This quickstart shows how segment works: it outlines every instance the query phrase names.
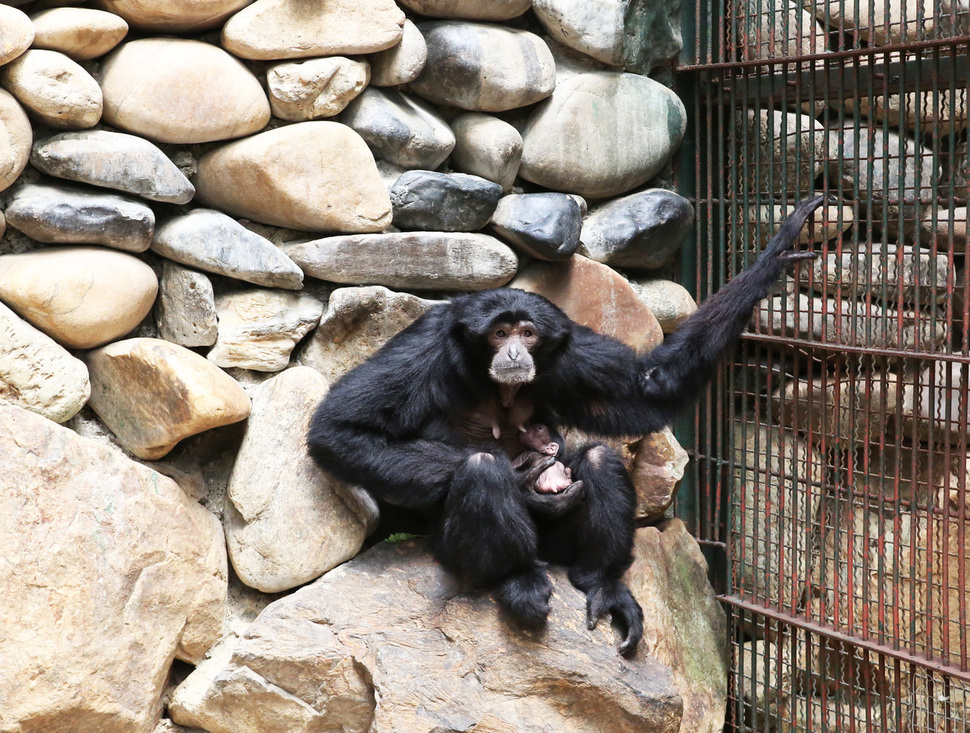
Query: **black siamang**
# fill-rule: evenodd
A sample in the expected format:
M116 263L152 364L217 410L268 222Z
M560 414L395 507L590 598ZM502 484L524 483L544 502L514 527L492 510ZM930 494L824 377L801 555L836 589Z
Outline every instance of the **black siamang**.
M461 296L433 308L391 340L376 355L338 380L315 412L308 438L309 451L322 467L342 480L366 487L383 502L427 511L434 554L447 569L476 584L494 587L499 605L524 626L542 627L548 614L551 584L544 570L545 561L567 565L571 582L586 594L588 627L609 611L625 631L620 653L633 653L642 635L642 609L620 578L632 562L635 492L618 454L600 443L567 452L558 428L566 426L605 436L637 436L663 428L692 403L720 359L740 335L759 301L768 295L789 263L814 254L792 250L801 227L823 200L819 197L800 203L754 264L717 292L657 348L641 357L623 343L576 324L546 299L517 289L500 289ZM524 451L519 435L527 423L547 425L560 447L557 457L535 452L533 460L512 462ZM575 482L561 491L535 491L538 477L559 459L568 467Z

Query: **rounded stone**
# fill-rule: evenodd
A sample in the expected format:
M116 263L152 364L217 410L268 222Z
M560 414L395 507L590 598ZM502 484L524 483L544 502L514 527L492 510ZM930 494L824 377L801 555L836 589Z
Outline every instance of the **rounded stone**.
M736 115L736 137L741 154L739 162L750 185L757 190L771 190L777 194L783 191L802 196L814 192L814 182L822 170L828 157L826 149L828 142L825 126L808 115L768 109L748 109L746 115ZM850 150L843 150L846 171L850 165ZM839 167L843 156L839 156ZM830 135L837 135L833 130Z
M463 172L479 176L498 183L506 193L511 190L519 169L523 144L522 138L517 129L505 121L493 116L475 112L459 114L451 122L456 141L451 162L454 167Z
M551 261L568 259L574 254L579 244L582 227L582 212L576 200L570 195L558 193L538 193L534 194L513 194L501 198L491 221L492 227L500 236L531 256L539 259Z
M133 26L149 30L161 30L173 32L199 30L217 26L227 17L237 10L249 4L250 0L100 0L100 4L107 10L120 16Z
M210 142L249 135L263 128L270 120L270 105L260 83L246 67L220 48L203 42L185 39L147 38L124 44L107 57L102 68L101 79L105 102L105 122L117 127L158 141L179 144Z
M35 35L33 47L59 51L76 60L92 59L103 55L115 47L126 35L129 27L125 20L113 13L88 8L60 7L46 10L32 16Z
M351 54L365 54L384 50L398 43L401 38L405 15L392 0L329 0L325 3L308 3L301 0L258 0L228 19L222 31L222 44L228 51L241 58L267 60Z
M29 162L32 142L32 129L28 118L14 97L0 88L0 191L9 187L19 176Z
M402 0L402 4L409 9L421 15L438 18L495 21L508 20L523 14L532 6L532 0Z
M659 279L630 281L631 285L640 299L651 311L659 322L664 334L672 333L691 315L697 310L697 305L692 295L681 285L671 281Z
M391 204L372 155L363 140L347 126L328 121L310 121L274 129L213 150L199 160L197 181L198 197L207 204L235 215L273 225L311 231L332 232L379 232L391 223Z
M403 26L402 38L398 44L381 52L376 53L369 57L371 68L371 83L376 86L395 86L407 83L415 79L421 72L427 60L427 46L422 34L411 20L406 20Z
M149 266L132 255L97 247L78 246L74 247L51 247L20 254L11 254L0 257L0 298L25 319L68 348L89 349L114 340L135 328L150 311L158 289L157 277Z
M555 63L551 52L539 36L526 31L485 24L450 21L425 22L418 26L425 38L428 50L427 61L422 72L410 85L410 89L429 101L473 111L503 111L532 104L548 96L556 86Z
M522 132L523 148L520 176L541 186L593 198L618 195L644 183L661 171L679 144L686 128L686 111L680 99L669 89L647 77L618 72L593 72L574 76L559 84L551 97L536 108Z
M342 57L327 57L298 62L292 62L275 65L267 70L267 85L274 117L290 121L303 121L336 115L367 86L370 75L369 64L365 61L357 61Z
M477 231L487 224L501 196L501 186L479 177L462 174L449 174L432 171L408 171L401 175L389 190L393 211L393 224L403 230L462 231Z
M30 47L33 40L35 31L30 19L27 15L18 9L7 5L0 5L0 46L0 66L5 64L21 55Z
M92 127L101 119L103 103L101 88L92 76L68 56L56 51L34 49L26 52L5 66L0 68L0 82L29 110L48 126L57 129L83 129Z

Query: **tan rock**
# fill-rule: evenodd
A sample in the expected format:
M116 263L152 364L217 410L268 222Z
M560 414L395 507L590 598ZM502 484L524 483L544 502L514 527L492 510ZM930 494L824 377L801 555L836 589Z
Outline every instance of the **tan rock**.
M251 0L98 0L102 7L122 17L137 28L174 32L199 30L217 26L232 13L248 4Z
M357 61L342 57L328 57L275 65L267 70L267 84L273 114L281 119L292 121L302 121L336 115L367 86L370 76L369 64L365 61Z
M258 0L228 20L222 31L222 44L228 51L242 58L266 60L347 54L365 54L383 50L400 42L405 15L392 0L372 0L364 4L354 0L331 0L324 5L303 3L298 0Z
M728 653L725 615L708 580L708 565L697 542L689 533L681 520L673 518L655 527L641 528L635 535L635 562L626 577L629 587L645 610L643 647L639 654L649 654L671 669L675 686L683 700L684 708L679 730L683 733L722 733L725 721L725 701L727 697Z
M749 248L763 248L777 232L790 212L791 207L777 205L740 208L735 215L736 226L745 228ZM810 223L799 232L797 242L801 244L812 242L819 244L836 239L840 233L850 228L856 221L851 205L828 205L820 208L810 219Z
M689 458L687 453L678 442L668 426L661 431L647 435L629 446L632 457L629 470L637 495L637 519L655 521L663 517L666 511L672 504Z
M0 66L1 66L16 58L29 48L34 38L34 29L29 17L20 10L9 5L0 5L0 46Z
M263 289L254 289L222 295L215 302L218 319L218 336L215 344L207 356L210 361L223 368L235 367L268 372L278 372L288 365L291 351L298 342L317 325L323 312L323 304L313 297Z
M576 255L564 262L536 262L522 270L508 286L537 293L547 298L562 309L573 320L598 332L618 339L640 352L651 350L663 341L663 332L656 318L637 296L628 282L610 267Z
M237 422L248 417L251 402L240 386L230 377L206 359L187 349L160 339L136 338L114 343L89 353L87 357L92 383L91 406L127 450L142 458L154 460L166 455L180 440L212 428Z
M693 297L684 287L677 283L671 281L658 279L635 280L630 283L639 298L651 311L657 319L665 335L675 332L680 325L696 311L698 306Z
M926 366L907 384L902 385L899 399L901 414L899 424L896 429L899 434L906 437L917 436L922 441L960 445L970 431L970 410L967 406L967 396L970 385L967 366L956 362L937 361Z
M309 342L299 355L298 362L319 372L331 384L348 371L365 361L393 336L408 326L435 303L407 293L397 293L380 286L354 288L340 288L332 292L324 315Z
M133 255L97 247L49 247L20 254L11 254L0 257L0 298L27 320L66 347L87 349L109 342L131 331L150 312L158 287L157 278L150 267Z
M101 81L105 102L105 121L114 126L158 141L184 144L216 141L249 135L263 128L270 119L270 106L260 83L245 66L217 46L193 40L164 38L148 38L125 43L105 59L101 73Z
M93 127L101 119L103 102L101 88L91 75L67 56L56 51L35 49L26 52L0 69L0 82L29 110L39 117L45 125L58 129L83 129Z
M0 399L36 413L56 422L66 422L84 406L90 393L90 384L86 366L47 336L20 318L6 306L0 303Z
M338 482L329 479L306 452L306 436L313 413L329 387L322 375L306 367L294 367L263 383L254 391L252 411L228 487L226 509L226 538L233 566L243 582L264 592L279 592L304 584L357 554L366 536L367 520L357 503Z
M532 4L532 0L404 0L402 4L408 8L422 15L438 18L456 18L472 20L507 20L517 17L527 11Z
M936 130L942 135L954 135L968 126L967 101L968 88L959 86L951 91L945 83L939 90L931 92L911 92L904 95L894 94L887 95L877 94L870 99L868 94L860 96L857 107L854 99L848 97L843 103L850 114L857 112L862 116L884 121L897 128L901 127L913 133L918 124L923 136Z
M371 153L363 139L346 126L335 122L316 121L295 124L269 131L216 149L203 156L198 164L197 195L204 203L233 214L269 224L301 230L332 232L380 232L392 222L390 200Z
M155 305L155 318L160 337L185 347L212 346L217 337L217 318L212 284L208 277L202 273L167 261L163 264L159 295Z
M1 210L0 213L0 237L2 237L6 229L6 221L5 216Z
M120 452L17 407L0 403L0 540L9 569L4 573L4 592L0 598L0 649L1 729L5 731L96 731L104 733L151 730L158 718L173 656L197 664L222 632L227 586L227 560L220 522L169 479L123 456Z
M91 59L103 55L115 47L124 38L128 31L128 24L116 14L88 8L61 7L45 10L32 16L35 35L33 47L59 51L74 59Z
M30 123L26 115L14 97L0 88L0 192L12 185L26 166L29 159L33 137Z
M402 37L399 43L369 57L371 72L371 83L375 86L395 86L413 81L421 72L427 59L427 46L422 34L411 20L405 20L402 31Z

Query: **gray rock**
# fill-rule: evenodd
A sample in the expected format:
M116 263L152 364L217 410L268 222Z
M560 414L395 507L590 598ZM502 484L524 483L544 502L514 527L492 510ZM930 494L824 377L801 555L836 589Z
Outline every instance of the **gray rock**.
M695 211L689 201L673 192L661 189L651 189L612 201L593 210L584 221L581 238L580 253L599 262L619 267L656 269L668 264L692 229Z
M393 336L411 324L436 302L405 293L397 293L380 286L341 288L331 292L326 311L308 343L297 358L298 362L319 372L331 384L344 374L370 357Z
M217 335L217 320L212 283L203 273L183 267L167 260L163 266L158 298L155 305L155 318L159 334L164 339L185 347L210 346L215 343Z
M456 138L456 143L452 156L451 164L458 170L485 178L500 184L505 192L510 191L518 173L521 159L523 143L520 133L510 124L496 117L480 113L468 112L457 116L450 122Z
M514 275L518 264L516 256L508 247L492 237L477 233L454 233L420 232L338 236L289 245L283 249L308 275L324 280L352 285L379 284L393 288L427 290L481 290L505 285Z
M292 367L263 383L253 391L253 406L228 486L226 498L226 542L234 569L245 584L271 594L304 584L357 554L366 536L368 521L364 511L337 481L330 479L306 452L306 437L313 412L328 390L328 382L318 373L306 367Z
M323 312L323 304L313 297L265 289L253 289L224 295L216 299L216 309L218 317L218 339L206 358L222 368L235 367L265 372L279 372L288 365L290 354L296 343L317 325Z
M550 261L567 259L574 254L579 244L582 227L582 213L576 200L567 194L555 193L539 193L535 194L513 194L501 198L491 221L492 227L498 235L531 256Z
M824 126L809 115L766 109L747 111L746 115L737 115L737 136L741 163L750 191L770 191L776 194L787 192L799 197L807 195L815 190L814 182L827 160L827 138Z
M397 91L368 88L350 103L341 115L340 121L352 128L366 141L377 158L381 158L404 168L435 169L448 157L455 145L455 137L446 122L430 107Z
M56 177L128 192L150 200L181 204L187 203L194 195L194 187L169 158L151 142L137 136L103 130L94 130L59 134L35 143L30 156L31 164L43 172Z
M100 244L131 252L144 252L151 244L155 222L154 212L145 204L116 195L70 187L26 184L12 191L6 210L6 216L10 224L34 240L46 243L85 243Z
M375 86L396 86L410 82L418 76L426 63L427 55L427 47L423 36L411 20L404 20L403 33L400 43L386 50L376 53L369 57L371 76L370 83Z
M501 186L476 176L440 173L432 171L408 171L399 177L389 191L393 212L393 225L403 230L460 231L476 231L482 229L488 222L502 194Z
M271 242L246 228L230 217L217 211L208 209L196 209L187 214L173 218L157 229L151 249L158 254L181 264L263 286L300 289L303 281L303 272L284 253Z
M593 198L618 195L644 183L661 171L681 141L686 125L686 111L681 101L670 89L646 77L618 72L592 72L574 76L559 84L551 97L538 105L522 131L524 145L519 176L545 187Z
M485 24L450 21L434 21L417 25L426 40L428 52L427 61L422 72L410 85L410 89L431 102L477 111L503 111L532 104L548 96L555 88L555 63L551 53L540 37L526 31Z
M542 634L512 629L486 593L469 594L433 560L424 543L383 543L265 609L236 647L213 668L197 670L176 691L169 709L174 722L213 731L284 730L294 733L329 730L365 733L489 730L522 732L677 733L684 710L670 670L645 653L630 661L616 655L611 627L603 622L593 631L586 630L584 595L570 586L562 568L550 572L554 586L550 623ZM688 606L691 620L698 619L696 602Z

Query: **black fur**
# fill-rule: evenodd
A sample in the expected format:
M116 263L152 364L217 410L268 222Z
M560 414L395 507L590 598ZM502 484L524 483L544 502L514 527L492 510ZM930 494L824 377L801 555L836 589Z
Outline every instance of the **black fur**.
M789 262L805 255L791 251L800 229L823 198L801 202L753 266L725 286L656 349L640 358L624 344L574 323L542 296L505 288L462 296L432 309L387 343L375 356L340 379L316 411L308 438L310 452L320 465L342 480L367 487L383 502L426 511L431 516L434 553L447 568L473 582L497 588L497 601L519 622L535 628L546 621L551 586L544 572L544 560L569 565L571 582L586 593L589 627L608 611L626 631L620 652L633 653L642 635L642 610L620 578L632 561L635 498L633 486L616 453L598 444L560 457L583 487L576 495L539 495L531 491L529 467L517 471L499 445L463 440L453 423L457 417L499 393L487 373L492 354L484 334L495 321L534 321L541 339L535 350L536 377L518 392L536 405L535 420L555 429L568 426L607 436L635 436L660 429L691 404L723 355L740 335L758 302L768 295Z

